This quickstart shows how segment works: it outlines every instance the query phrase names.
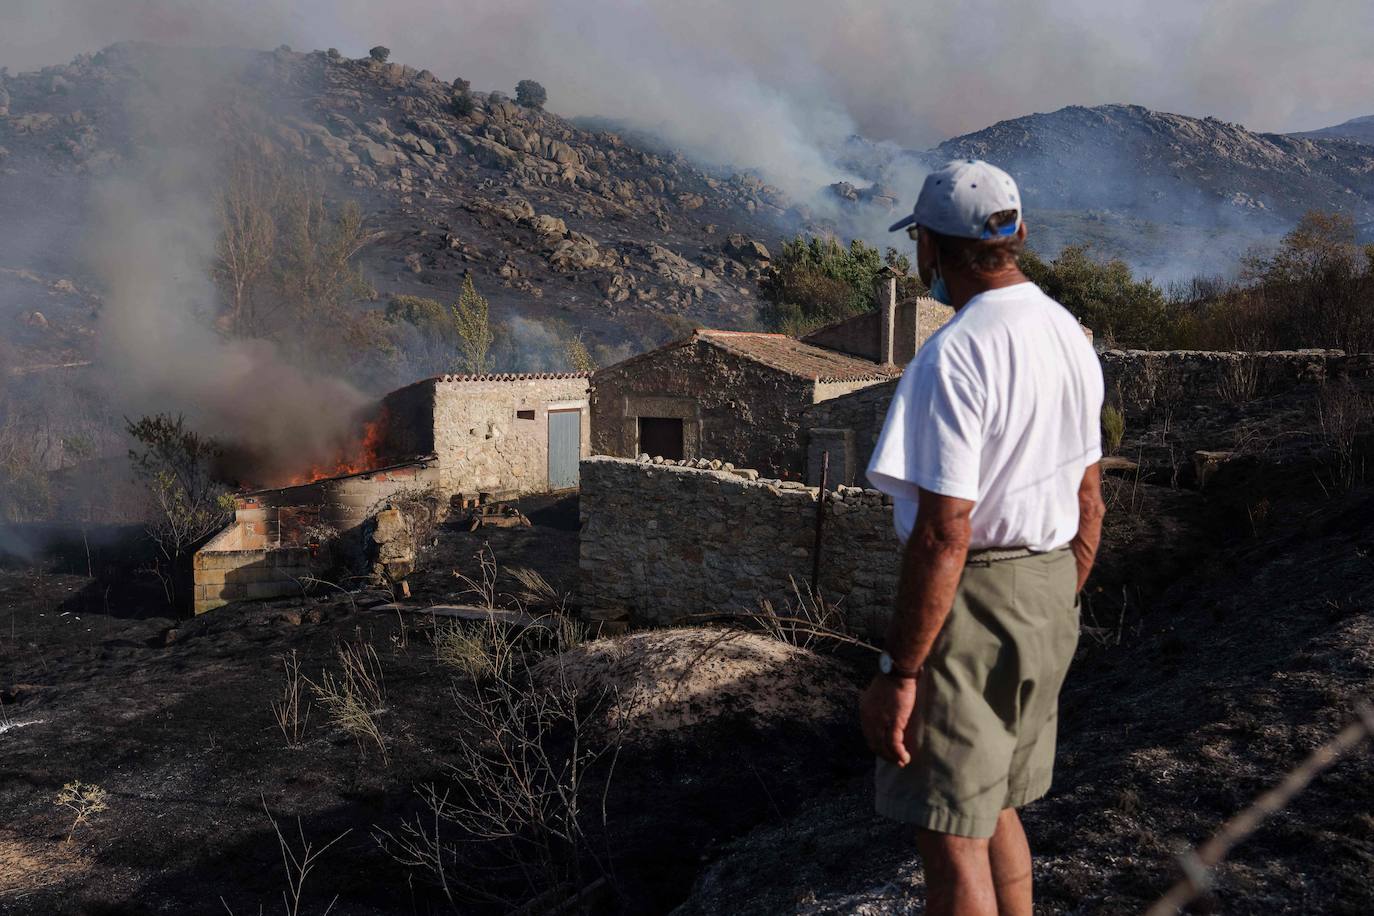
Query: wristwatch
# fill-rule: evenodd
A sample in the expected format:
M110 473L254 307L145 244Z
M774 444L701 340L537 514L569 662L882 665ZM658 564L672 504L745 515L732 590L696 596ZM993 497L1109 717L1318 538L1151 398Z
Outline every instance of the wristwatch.
M918 678L921 670L911 671L898 667L888 652L884 651L879 658L879 672L885 676L901 680L913 680Z

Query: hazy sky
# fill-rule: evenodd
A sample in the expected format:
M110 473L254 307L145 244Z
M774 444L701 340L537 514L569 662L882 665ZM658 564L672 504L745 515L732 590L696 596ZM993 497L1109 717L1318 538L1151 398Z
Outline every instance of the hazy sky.
M550 108L566 115L605 114L659 129L675 142L747 165L775 161L773 171L807 182L834 175L817 150L851 132L920 147L1003 119L1073 104L1128 102L1191 115L1212 115L1260 130L1299 131L1374 112L1374 1L1221 0L1048 0L1041 2L878 0L336 0L1 0L0 63L16 71L58 62L122 39L271 48L286 42L299 50L334 46L359 57L374 43L392 47L393 59L472 81L476 89L510 88L525 76L546 84Z

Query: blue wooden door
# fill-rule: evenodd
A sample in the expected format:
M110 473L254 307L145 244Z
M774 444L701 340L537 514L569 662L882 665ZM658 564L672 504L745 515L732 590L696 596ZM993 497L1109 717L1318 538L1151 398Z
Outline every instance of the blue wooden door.
M581 448L581 410L574 409L548 411L548 477L550 490L558 490L578 487L579 478L579 464Z

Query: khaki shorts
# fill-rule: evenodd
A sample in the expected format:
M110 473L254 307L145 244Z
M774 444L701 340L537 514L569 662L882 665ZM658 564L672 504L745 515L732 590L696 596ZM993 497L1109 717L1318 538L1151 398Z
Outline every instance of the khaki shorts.
M1076 648L1079 632L1075 560L1068 548L1016 559L967 564L950 613L934 645L918 682L916 708L905 737L912 759L904 769L878 759L876 778L876 808L881 815L938 832L970 837L990 837L1002 809L1020 807L1045 795L1051 784L1055 751L1059 692Z

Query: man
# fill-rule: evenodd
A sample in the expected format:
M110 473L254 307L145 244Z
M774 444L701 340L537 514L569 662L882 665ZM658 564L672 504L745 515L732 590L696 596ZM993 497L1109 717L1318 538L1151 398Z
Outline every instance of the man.
M1052 777L1059 691L1077 644L1077 597L1094 562L1105 508L1100 495L1100 412L1104 388L1098 359L1075 318L1026 279L1016 264L1026 236L1017 187L1008 174L982 161L960 160L927 177L912 214L894 225L917 241L917 270L935 298L955 308L956 315L926 342L903 373L867 474L875 487L894 497L896 529L904 544L897 602L879 671L862 698L861 719L867 741L877 755L876 804L880 814L919 826L918 847L925 866L929 914L1031 916L1031 855L1016 809L1046 794Z

